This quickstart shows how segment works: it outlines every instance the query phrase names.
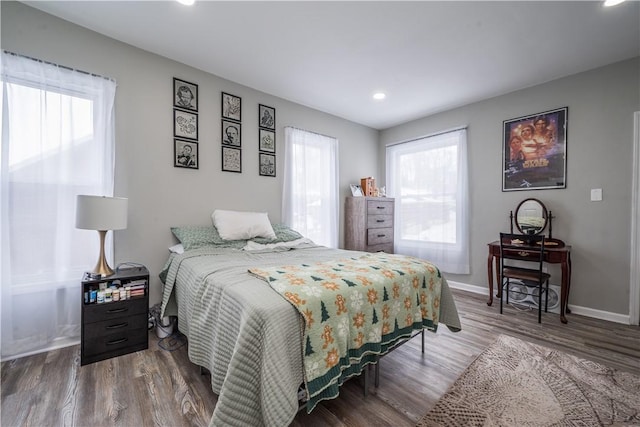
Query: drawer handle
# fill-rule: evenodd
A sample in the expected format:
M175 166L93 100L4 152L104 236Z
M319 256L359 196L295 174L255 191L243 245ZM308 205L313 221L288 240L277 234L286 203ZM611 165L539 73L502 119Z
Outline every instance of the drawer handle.
M128 308L124 307L126 308L115 309L107 310L107 313L119 313L123 312L128 311Z
M113 345L118 344L124 342L128 340L128 338L122 338L122 339L111 341L109 341L105 344L108 345Z
M378 206L375 208L380 209L385 209L385 207L383 206Z
M381 219L376 220L377 223L382 223L386 221L382 219Z
M384 237L387 235L383 234L378 234L377 237Z
M128 326L128 322L124 322L119 324L107 326L106 329L117 329L121 328L126 327Z

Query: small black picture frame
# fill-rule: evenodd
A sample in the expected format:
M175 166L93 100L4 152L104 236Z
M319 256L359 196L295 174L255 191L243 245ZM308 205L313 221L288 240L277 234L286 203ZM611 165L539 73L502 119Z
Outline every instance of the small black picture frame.
M233 120L239 122L241 121L241 98L237 96L222 92L222 96L221 100L222 104L222 117L228 119Z
M198 85L194 83L189 82L173 77L173 87L174 107L195 112L198 112Z
M259 104L259 127L268 129L275 130L276 117L275 112L275 108L271 107L261 104Z
M198 142L186 141L186 140L174 139L174 167L194 169L198 169L199 161L198 162L199 150Z
M193 113L177 109L174 108L174 136L178 138L193 140L198 141L198 114Z
M265 176L276 177L276 155L272 154L259 153L259 176Z
M242 168L241 149L224 146L222 148L222 171L225 171L241 173L242 172Z
M259 128L259 151L271 153L276 153L276 136L275 132L267 129Z
M233 146L239 148L241 147L241 124L239 123L223 119L221 120L222 142L223 145Z

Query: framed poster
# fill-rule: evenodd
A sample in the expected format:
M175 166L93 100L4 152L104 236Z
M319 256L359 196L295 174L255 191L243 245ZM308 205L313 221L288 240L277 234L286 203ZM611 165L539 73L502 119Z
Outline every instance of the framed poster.
M222 119L222 127L221 125L222 133L222 141L223 145L235 146L236 147L241 147L241 125L242 124Z
M179 110L174 108L174 137L196 140L198 139L198 115L190 112Z
M553 189L566 188L567 142L567 128L568 107L503 121L503 186L502 191L514 191L540 189Z
M259 104L259 127L266 128L271 130L275 130L275 108L266 106L266 105Z
M198 143L176 139L174 139L174 166L178 167L194 169L198 169Z
M259 129L259 151L262 151L271 153L275 153L276 147L275 133L276 132L264 129Z
M222 117L228 119L234 120L240 122L241 120L241 98L224 92L222 92Z
M224 146L222 148L222 171L227 171L241 173L242 169L241 156L241 149Z
M198 111L198 85L178 79L174 77L173 82L174 103L174 107L188 110L196 112Z
M263 176L267 176L276 177L276 160L275 155L269 154L259 153L259 175Z

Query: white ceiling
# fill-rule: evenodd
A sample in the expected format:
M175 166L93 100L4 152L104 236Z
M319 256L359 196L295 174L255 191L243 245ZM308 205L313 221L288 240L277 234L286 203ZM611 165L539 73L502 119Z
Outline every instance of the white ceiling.
M496 2L376 1L223 2L197 0L194 6L188 7L169 1L24 1L31 6L116 39L261 91L378 129L383 129L417 118L640 55L640 2L634 1L606 9L600 1L539 2L509 1ZM372 100L375 91L385 91L388 97L382 101Z

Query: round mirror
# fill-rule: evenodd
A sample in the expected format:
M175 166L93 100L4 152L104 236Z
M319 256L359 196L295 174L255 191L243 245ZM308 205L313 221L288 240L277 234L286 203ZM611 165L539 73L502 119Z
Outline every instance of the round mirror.
M545 205L540 201L534 198L530 198L522 201L518 206L515 213L515 223L518 230L523 234L530 234L534 235L539 234L546 228L548 220L548 214Z

